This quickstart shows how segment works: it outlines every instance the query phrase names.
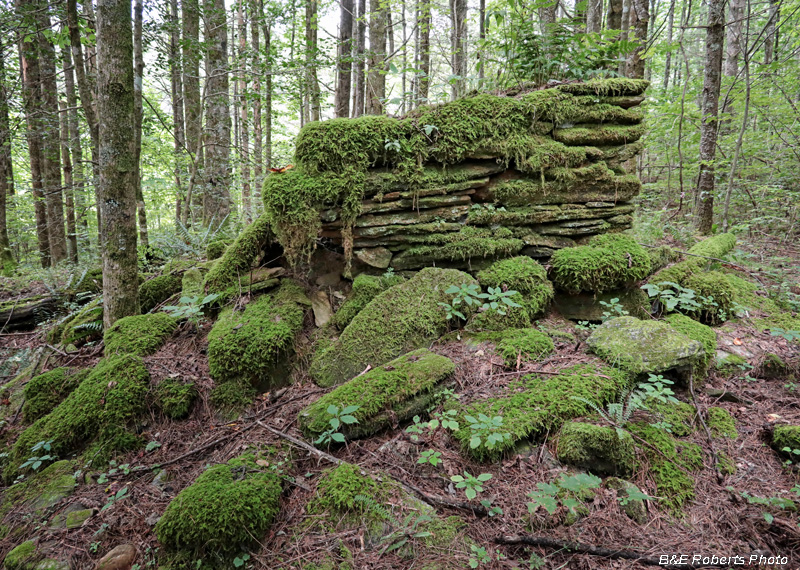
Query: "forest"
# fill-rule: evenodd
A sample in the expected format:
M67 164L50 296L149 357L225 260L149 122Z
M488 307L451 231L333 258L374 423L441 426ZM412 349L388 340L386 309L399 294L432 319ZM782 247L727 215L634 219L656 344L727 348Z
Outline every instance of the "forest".
M0 0L0 566L3 570L490 569L797 568L800 562L800 41L798 0L143 0Z

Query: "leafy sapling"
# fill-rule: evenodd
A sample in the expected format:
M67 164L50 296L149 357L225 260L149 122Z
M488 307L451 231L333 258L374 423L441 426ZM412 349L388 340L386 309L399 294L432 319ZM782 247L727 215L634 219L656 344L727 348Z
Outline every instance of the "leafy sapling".
M192 297L184 296L179 299L179 304L174 306L166 306L162 309L172 316L179 319L186 319L196 327L200 324L204 318L203 308L219 298L220 294L210 294L201 299L199 296Z
M20 469L30 468L33 471L37 471L44 462L56 460L56 456L50 454L52 444L54 440L47 441L41 441L35 444L30 450L35 453L42 451L46 453L30 457L20 466Z
M454 475L450 478L452 482L456 483L455 487L461 489L465 489L465 494L468 500L474 499L478 494L484 490L483 485L484 483L492 478L492 475L488 473L484 473L474 476L465 471L463 475Z
M464 418L469 424L472 431L469 443L471 449L476 449L482 445L491 451L499 444L507 440L511 437L509 433L502 431L503 427L503 420L502 416L498 416L490 417L482 413L477 418L468 415Z
M332 442L345 443L345 436L338 431L344 425L358 424L358 420L352 414L356 412L361 407L356 405L347 406L341 409L335 405L329 405L326 411L330 418L328 422L330 427L320 435L318 439L313 442L317 445L330 445Z

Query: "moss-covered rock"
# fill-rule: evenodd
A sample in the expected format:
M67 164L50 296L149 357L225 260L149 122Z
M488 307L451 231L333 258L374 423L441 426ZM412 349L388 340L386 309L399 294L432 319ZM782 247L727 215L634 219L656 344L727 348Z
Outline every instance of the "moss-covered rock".
M197 395L197 391L193 383L185 383L176 378L168 377L161 382L155 390L155 399L158 406L166 416L172 419L181 419L187 416L192 406Z
M74 474L76 469L76 463L66 460L62 460L51 464L39 472L35 472L26 479L9 487L5 491L2 504L0 508L0 519L13 508L19 508L26 512L40 515L72 494L77 486Z
M253 402L258 393L257 389L247 380L238 379L224 382L215 386L210 393L210 401L214 408L224 417L233 419Z
M203 297L204 277L207 274L199 267L192 267L184 272L181 281L181 297L187 297L192 298L199 297Z
M521 305L516 307L502 307L502 313L497 310L490 309L480 310L471 316L464 330L475 332L482 331L504 331L508 329L516 329L529 327L531 323L531 318L526 307ZM521 301L521 298L516 298L515 301ZM516 295L512 297L520 297Z
M800 316L794 316L791 312L784 310L774 301L768 297L758 294L763 288L759 285L751 282L737 275L727 274L728 281L735 288L735 302L748 309L751 315L748 322L760 330L777 328L787 331L800 330Z
M546 334L534 328L519 328L515 329L508 329L489 339L495 341L495 352L502 357L505 365L510 368L516 368L518 360L522 362L529 362L541 360L553 352L554 346L552 339Z
M326 348L317 352L311 365L310 372L319 385L330 386L348 380L364 370L368 365L379 366L411 350L418 348L442 335L447 330L448 322L445 312L439 303L451 303L452 295L444 292L450 287L477 283L468 274L452 269L426 268L407 281L394 286L379 294L354 318L337 339Z
M679 313L674 313L666 316L664 319L671 327L693 340L700 342L703 347L703 356L699 359L695 374L695 380L700 381L706 377L708 369L716 354L717 346L717 341L716 332L710 327Z
M772 439L772 445L777 451L791 455L796 450L800 450L800 426L794 425L779 425L774 428Z
M218 258L222 257L231 242L225 239L218 239L210 242L206 247L206 257L209 261L218 259Z
M248 273L256 259L269 242L272 234L269 221L265 215L261 215L243 230L232 244L227 248L222 256L206 276L205 288L207 293L214 293L228 286L238 283L240 277Z
M154 313L125 317L116 321L104 334L105 355L120 354L133 354L139 356L145 356L155 353L173 333L177 327L176 319L165 313Z
M604 485L608 488L616 491L618 499L620 499L620 508L628 517L639 524L645 524L649 518L646 505L643 500L630 497L639 497L642 493L640 489L634 484L620 478L614 477L609 477L604 481Z
M28 570L34 567L36 558L37 549L34 540L28 540L18 545L7 554L3 562L3 567L7 570Z
M348 439L368 436L398 421L404 421L426 410L442 384L455 370L454 362L445 357L437 355L424 348L408 353L349 381L341 385L302 410L299 415L300 425L307 437L316 439L320 434L330 428L329 421L332 417L327 410L332 404L340 410L352 404L360 407L352 414L359 422L342 426L342 434Z
M25 421L30 423L48 414L72 392L89 373L90 369L77 369L65 367L60 367L45 373L31 378L25 386L23 392L25 400L22 410Z
M48 341L59 343L63 345L75 344L82 340L101 335L103 330L103 307L102 298L98 297L85 305L77 311L67 316L64 320L51 330L48 336Z
M730 376L740 374L745 370L752 368L747 359L737 354L722 353L722 355L717 355L715 367L718 373L723 376Z
M171 273L158 276L148 280L141 284L139 288L139 294L141 313L149 313L155 307L181 291L182 278L176 274Z
M738 432L736 428L736 422L732 415L724 408L716 407L710 407L707 413L707 422L709 429L714 437L720 438L724 437L734 439L738 438Z
M648 281L656 285L666 282L676 283L682 286L691 275L704 271L714 261L710 258L720 259L735 247L736 239L733 234L726 233L710 237L698 243L688 250L691 255L685 260L670 266L657 272Z
M217 383L235 380L249 381L252 385L266 388L287 383L289 366L294 353L295 339L302 327L306 308L310 303L303 290L297 283L285 279L278 290L271 294L261 296L247 305L244 311L238 312L231 308L224 309L208 336L209 345L208 352L210 374Z
M562 428L558 437L557 456L559 461L591 472L601 476L626 476L633 473L636 460L633 438L626 432L619 433L612 427L596 425L582 422L567 422Z
M381 277L364 274L360 274L354 279L350 294L346 300L333 316L332 321L335 326L342 331L364 307L376 296L387 289L402 282L404 278L398 275L386 275Z
M545 432L557 430L565 421L591 413L591 406L582 399L601 407L607 402L615 400L622 389L629 385L629 376L618 369L581 364L564 369L559 374L541 378L535 375L526 376L520 385L516 386L505 395L477 401L465 406L453 405L459 412L461 426L467 426L464 416L478 417L480 413L490 417L503 416L503 431L510 435L492 449L482 445L472 449L469 445L472 430L463 428L452 435L462 443L462 449L479 460L495 459L514 447L521 441Z
M778 355L773 353L765 353L758 366L755 374L758 378L769 379L778 379L787 378L792 375L797 371L800 370L800 366L798 366L786 361Z
M645 250L630 237L622 234L611 234L593 237L588 245L562 249L554 253L551 259L552 270L551 277L556 287L566 292L577 293L582 291L595 292L602 292L632 284L647 277L650 270L650 259Z
M713 325L719 324L729 319L733 314L733 305L736 292L733 286L728 279L727 275L718 271L694 273L686 279L683 284L687 288L693 290L700 299L701 307L693 314L701 321Z
M519 295L519 299L515 296L511 298L525 307L531 320L544 312L553 298L553 286L547 279L546 270L536 261L528 257L520 256L499 261L477 274L477 278L482 287L487 288L491 287L517 291Z
M635 288L617 289L601 293L560 294L555 296L554 301L555 308L562 317L574 321L602 322L610 317L618 316L616 307L625 314L639 318L649 318L651 305L648 296L642 289Z
M695 420L697 412L695 407L687 403L680 401L665 401L652 398L648 398L645 402L646 409L650 412L661 422L668 424L670 432L677 437L684 437L689 435L696 430Z
M657 321L642 321L633 317L619 317L607 321L595 329L586 341L590 350L610 364L635 375L671 371L684 375L695 369L705 356L703 346L665 323Z
M224 558L237 554L260 539L272 523L278 513L281 490L281 476L279 472L259 465L257 456L246 454L222 464L212 466L173 499L156 525L155 532L160 543L168 550L181 552L193 559L205 555L212 559L216 557Z
M117 452L128 450L140 444L140 438L127 430L128 425L146 409L145 397L149 386L149 374L139 357L128 354L109 357L101 360L75 390L49 414L39 419L21 434L9 452L9 463L4 472L5 481L13 480L21 464L30 456L31 448L41 441L52 441L52 454L62 457L82 449L92 441L98 446L96 460L102 461Z

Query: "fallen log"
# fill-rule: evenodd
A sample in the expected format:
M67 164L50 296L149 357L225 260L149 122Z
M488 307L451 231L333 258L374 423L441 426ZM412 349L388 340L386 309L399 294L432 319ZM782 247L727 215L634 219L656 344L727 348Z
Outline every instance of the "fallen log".
M0 332L15 330L27 330L35 328L38 321L46 320L47 313L55 310L58 304L58 297L46 297L38 296L36 297L11 301L0 304Z

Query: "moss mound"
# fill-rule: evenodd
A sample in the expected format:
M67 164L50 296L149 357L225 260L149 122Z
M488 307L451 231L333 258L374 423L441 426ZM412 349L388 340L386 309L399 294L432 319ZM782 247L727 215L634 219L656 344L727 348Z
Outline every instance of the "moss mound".
M265 215L261 215L241 232L206 276L205 286L207 293L215 293L228 286L238 283L240 277L247 273L268 243L272 235L269 221Z
M302 326L305 313L304 306L311 305L301 287L293 281L284 280L276 293L261 296L247 305L244 311L237 312L230 308L224 309L208 336L209 345L208 352L210 373L215 382L226 382L239 379L260 386L270 387L285 382L289 369L289 364L294 352L295 339Z
M733 314L733 305L736 291L726 275L718 271L711 271L707 272L696 273L687 278L684 283L685 288L694 290L697 295L705 300L701 302L702 307L693 315L699 320L711 325L717 325L729 319Z
M502 333L500 337L495 343L495 350L503 359L506 366L510 368L515 368L519 359L523 362L540 360L553 352L554 346L552 339L546 334L534 328L509 329Z
M559 461L591 472L601 476L627 476L633 473L636 461L634 441L631 435L626 432L618 433L613 427L603 426L580 422L567 422L562 428L558 439L557 456Z
M34 540L28 540L18 545L7 554L3 562L3 567L8 570L27 570L35 567L36 554L37 550Z
M215 409L221 412L224 417L234 418L243 410L253 402L258 392L248 380L233 380L219 384L212 389L210 395L210 400Z
M227 248L231 242L227 240L218 240L210 241L206 247L206 259L210 261L218 259L223 256Z
M343 463L328 471L320 480L317 486L317 494L307 507L308 512L312 514L326 513L339 514L365 514L369 506L368 502L358 498L370 497L374 500L385 500L389 498L388 493L370 476L362 473L358 466L348 463Z
M674 329L691 339L700 342L703 346L703 356L699 361L695 371L697 380L702 380L706 376L708 369L716 354L717 346L717 341L716 332L711 327L698 322L686 316L676 312L665 317L665 321Z
M9 487L5 491L0 511L0 519L13 508L24 507L25 510L39 514L53 506L63 499L71 495L76 487L75 473L76 463L62 459L33 474L24 480Z
M728 274L727 278L735 290L735 302L757 314L751 320L752 324L760 330L776 328L787 330L800 330L800 317L794 316L789 312L782 309L770 298L756 294L762 288L754 283L748 281L737 275Z
M683 261L656 272L648 281L657 285L666 282L676 283L682 285L693 274L704 271L714 261L708 258L720 259L732 250L737 240L733 234L726 233L710 237L694 245L687 253L694 254Z
M736 422L732 415L724 408L716 407L710 407L707 413L708 416L707 421L709 429L714 437L722 438L722 437L734 439L738 438L738 432L736 428Z
M25 421L30 423L48 414L72 392L91 371L87 369L77 369L65 367L60 367L35 377L28 381L23 390L25 401L22 410Z
M528 257L520 256L499 261L477 274L477 279L483 288L493 287L516 291L520 294L518 299L514 296L514 300L525 307L531 319L543 313L554 296L553 286L547 279L546 270L536 261Z
M158 406L167 417L175 420L185 418L189 413L197 395L197 391L193 383L184 383L176 378L166 378L159 384L155 390L155 399Z
M50 342L65 345L77 343L82 340L102 333L103 329L103 309L102 298L98 297L85 305L77 311L69 315L49 332L47 337Z
M772 443L773 448L784 453L791 454L796 450L800 450L800 426L792 425L781 425L775 427L773 432Z
M373 276L365 274L360 274L353 281L351 292L347 299L333 316L332 321L335 326L342 331L364 307L376 296L387 289L402 282L404 278L398 275Z
M556 287L567 292L576 293L583 291L600 293L629 285L645 278L650 273L650 258L646 251L630 237L622 234L610 234L592 237L588 245L562 249L555 252L551 259L552 269L551 276Z
M181 291L182 284L182 280L180 276L175 274L168 274L155 277L144 282L139 288L140 309L142 313L147 313L160 304Z
M425 268L405 282L394 286L379 294L354 318L337 339L326 348L317 352L310 368L310 373L320 386L330 386L346 381L364 370L368 365L379 366L406 352L418 348L442 335L449 328L445 312L439 303L450 303L453 296L444 292L450 287L476 283L467 273L452 269Z
M115 322L110 329L106 330L104 335L105 355L122 354L133 354L139 356L145 356L155 353L173 333L177 327L176 319L164 313L155 313L125 317Z
M52 440L53 455L64 456L82 449L92 441L98 447L96 460L102 461L115 453L133 448L140 443L139 438L127 430L128 424L146 409L145 398L148 390L149 374L139 357L128 354L108 357L100 361L74 391L50 413L38 420L21 434L9 453L9 462L4 472L5 481L13 480L20 466L31 454L31 448L39 442Z
M597 368L586 363L563 369L559 375L540 378L535 375L528 376L509 395L477 401L465 406L455 406L459 411L461 426L467 426L464 416L478 417L480 413L490 417L503 416L503 431L511 435L491 450L484 445L470 449L471 430L464 427L452 435L462 443L462 449L478 460L495 459L513 448L521 441L538 434L556 430L567 420L583 416L593 411L590 405L574 398L582 398L602 407L607 402L615 400L622 389L629 385L629 375L619 370L608 367Z
M404 421L426 410L436 392L436 388L454 372L456 366L450 359L435 354L424 348L410 352L380 367L376 368L341 385L301 411L299 415L300 425L307 437L316 439L320 434L330 428L329 420L332 416L327 411L332 404L340 409L357 404L360 408L351 414L358 420L357 424L342 426L342 433L349 439L371 435L398 421Z
M259 465L254 454L246 454L219 465L211 467L197 478L195 482L178 494L170 503L155 528L158 539L167 549L182 552L195 557L204 555L225 557L237 554L243 549L259 540L269 528L278 512L281 492L281 478L278 472Z

